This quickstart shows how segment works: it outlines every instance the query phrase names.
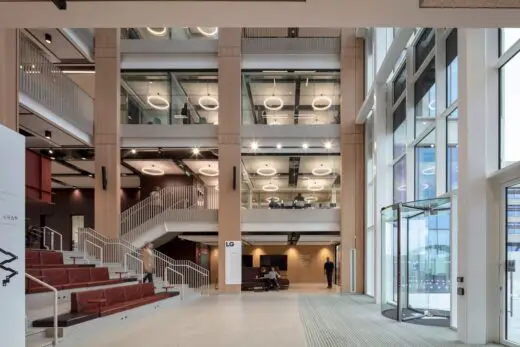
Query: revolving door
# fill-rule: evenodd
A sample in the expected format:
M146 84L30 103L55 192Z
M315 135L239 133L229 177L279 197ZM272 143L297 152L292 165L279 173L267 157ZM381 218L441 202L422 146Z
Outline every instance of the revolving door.
M451 209L450 197L433 199L396 204L383 208L381 212L382 224L382 271L381 306L382 314L391 319L424 325L444 326L448 327L450 323L451 299L451 233L450 229Z

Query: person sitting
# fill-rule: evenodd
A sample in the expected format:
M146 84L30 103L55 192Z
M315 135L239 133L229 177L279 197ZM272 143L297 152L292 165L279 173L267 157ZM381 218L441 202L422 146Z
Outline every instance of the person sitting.
M297 193L299 194L294 198L294 202L293 204L295 208L300 209L304 208L305 206L305 199L302 195L301 193Z
M267 275L266 277L268 278L271 283L277 290L281 288L280 287L278 279L280 276L278 272L276 271L274 267L271 267L271 269Z

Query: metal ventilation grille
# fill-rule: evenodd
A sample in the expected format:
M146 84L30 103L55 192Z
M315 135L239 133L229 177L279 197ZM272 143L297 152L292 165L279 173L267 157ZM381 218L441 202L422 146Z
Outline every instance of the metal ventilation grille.
M244 28L242 33L243 38L293 38L297 37L304 38L315 38L332 37L339 38L341 34L341 29L337 28Z
M492 8L501 9L516 9L520 8L520 0L454 0L419 0L419 4L421 8L485 8L494 9Z
M246 38L242 40L242 53L247 54L340 54L341 45L340 38L304 38L298 37L296 38Z

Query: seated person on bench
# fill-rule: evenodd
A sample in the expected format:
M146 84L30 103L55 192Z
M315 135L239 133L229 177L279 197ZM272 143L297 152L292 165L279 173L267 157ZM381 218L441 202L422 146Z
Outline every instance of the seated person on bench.
M280 276L278 272L276 271L274 267L271 267L271 269L268 274L264 277L267 278L273 284L276 289L280 289L280 285L279 284L278 279Z

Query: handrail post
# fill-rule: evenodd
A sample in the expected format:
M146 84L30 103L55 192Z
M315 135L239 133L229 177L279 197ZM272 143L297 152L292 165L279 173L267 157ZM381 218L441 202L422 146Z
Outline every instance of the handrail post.
M58 344L58 290L47 283L27 273L25 273L25 277L51 290L54 294L54 304L53 327L53 343L52 341L53 346L57 346Z

